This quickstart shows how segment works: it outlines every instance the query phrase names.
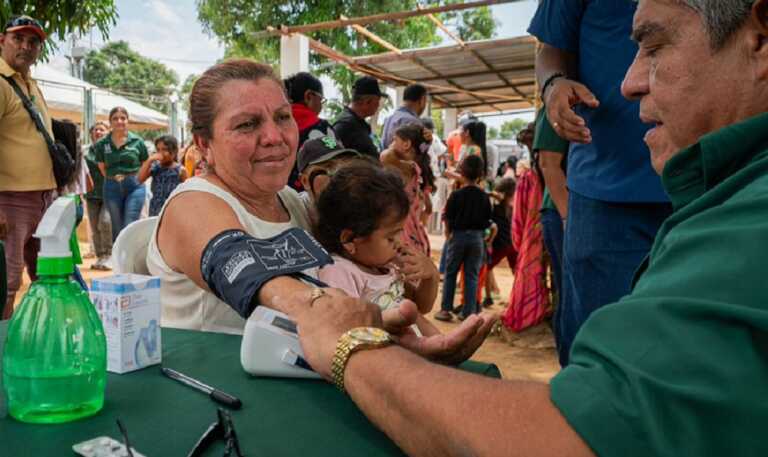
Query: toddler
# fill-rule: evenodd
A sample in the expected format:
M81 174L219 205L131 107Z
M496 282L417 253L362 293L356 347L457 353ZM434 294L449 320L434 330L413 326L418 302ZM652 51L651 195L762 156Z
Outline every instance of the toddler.
M177 163L178 143L175 137L168 135L162 135L155 140L156 153L143 163L138 174L138 179L142 183L152 176L151 190L152 196L150 201L149 216L157 216L167 199L176 187L187 179L187 170Z

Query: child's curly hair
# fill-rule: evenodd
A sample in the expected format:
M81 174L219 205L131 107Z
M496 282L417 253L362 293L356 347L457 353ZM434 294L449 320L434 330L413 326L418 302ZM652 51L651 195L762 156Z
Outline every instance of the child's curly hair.
M316 239L331 253L344 254L341 238L342 231L348 229L357 237L366 237L377 229L385 218L395 215L399 219L404 219L409 211L409 200L404 188L403 182L399 175L382 167L362 161L354 161L338 170L331 179L328 185L321 193L316 203L318 216L313 232Z

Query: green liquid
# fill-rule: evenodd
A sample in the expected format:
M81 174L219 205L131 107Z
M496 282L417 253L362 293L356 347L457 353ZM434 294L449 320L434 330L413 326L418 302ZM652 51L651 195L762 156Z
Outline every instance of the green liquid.
M58 373L46 373L43 377L21 376L16 376L12 373L5 373L5 380L7 385L8 409L11 416L22 422L35 423L62 423L94 415L102 408L104 399L104 376L93 366L85 366L77 373L63 371Z

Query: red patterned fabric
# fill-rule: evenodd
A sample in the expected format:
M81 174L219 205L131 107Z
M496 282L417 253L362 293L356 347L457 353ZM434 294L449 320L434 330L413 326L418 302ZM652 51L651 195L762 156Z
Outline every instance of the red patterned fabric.
M514 272L515 278L507 310L502 318L504 325L514 331L519 331L539 323L551 312L551 305L548 299L549 295L546 284L546 270L544 262L544 247L540 216L543 189L537 175L533 170L528 170L518 181L514 201L514 209L512 225L512 237L513 245L518 254Z
M422 209L423 203L421 185L422 181L420 167L415 163L413 164L414 172L413 177L406 185L405 190L409 198L410 204L410 209L404 225L401 240L406 244L430 257L430 242L425 229L421 221Z

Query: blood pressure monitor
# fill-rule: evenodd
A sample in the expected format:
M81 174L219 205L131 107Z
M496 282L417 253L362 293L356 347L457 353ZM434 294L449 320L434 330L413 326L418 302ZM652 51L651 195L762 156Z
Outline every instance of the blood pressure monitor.
M305 359L299 342L296 324L286 315L277 311L264 306L258 306L246 322L245 328L241 345L241 364L244 370L252 375L261 376L304 378L321 378L318 374L313 371Z

